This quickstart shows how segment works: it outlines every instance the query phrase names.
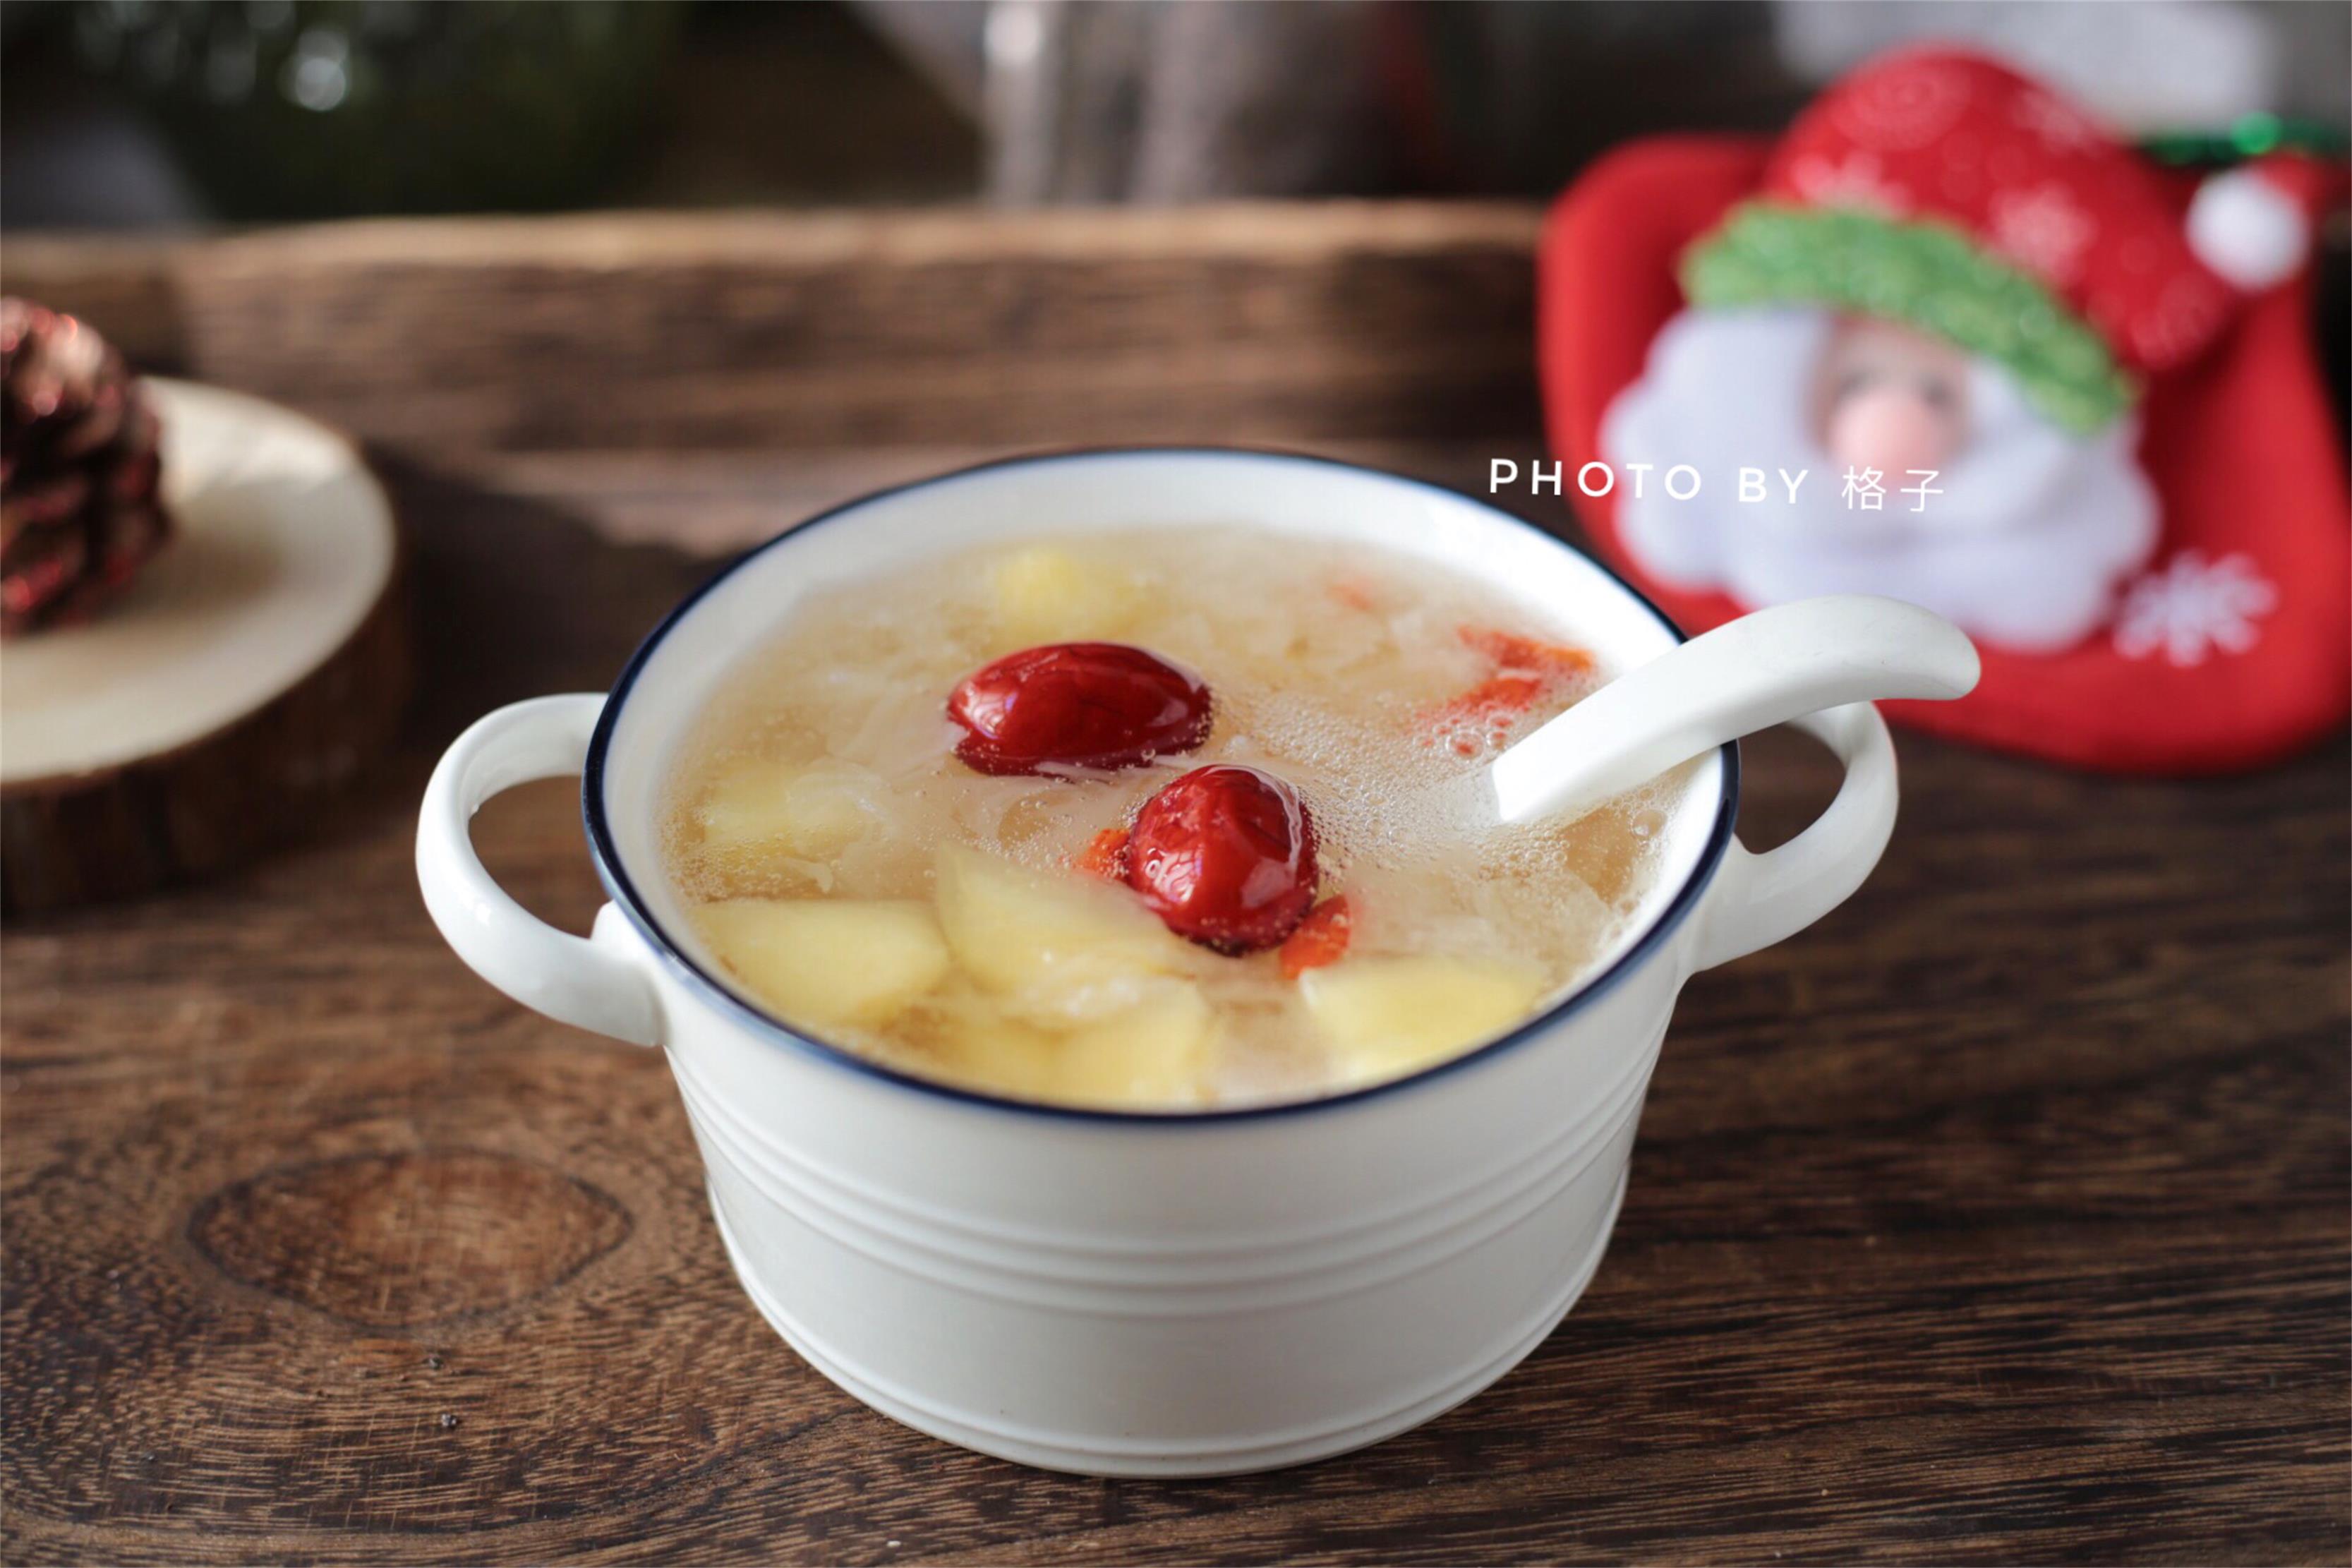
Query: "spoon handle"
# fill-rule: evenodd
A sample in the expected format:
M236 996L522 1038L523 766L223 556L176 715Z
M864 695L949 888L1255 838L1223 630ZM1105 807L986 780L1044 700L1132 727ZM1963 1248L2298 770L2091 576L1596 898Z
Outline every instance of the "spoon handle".
M1934 613L1899 600L1866 595L1831 595L1762 609L1720 626L1615 679L1504 752L1487 771L1500 820L1509 822L1587 808L1727 742L1829 708L1890 698L1956 699L1974 688L1980 669L1977 650L1963 633Z

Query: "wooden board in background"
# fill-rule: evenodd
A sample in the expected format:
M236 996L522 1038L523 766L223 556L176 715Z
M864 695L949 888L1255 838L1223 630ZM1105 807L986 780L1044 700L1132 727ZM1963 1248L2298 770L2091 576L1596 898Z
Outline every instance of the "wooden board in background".
M1539 218L1529 206L1333 203L1174 211L635 217L366 222L180 243L25 239L8 246L8 289L92 318L138 362L271 396L364 437L417 450L829 447L1465 437L1534 428L1531 249Z

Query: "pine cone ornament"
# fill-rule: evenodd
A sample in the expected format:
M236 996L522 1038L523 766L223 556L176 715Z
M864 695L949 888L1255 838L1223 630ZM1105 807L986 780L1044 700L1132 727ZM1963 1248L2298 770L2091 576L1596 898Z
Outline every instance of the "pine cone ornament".
M83 321L11 297L0 300L0 636L12 636L84 617L125 586L166 541L172 526L159 497L158 423L120 354Z

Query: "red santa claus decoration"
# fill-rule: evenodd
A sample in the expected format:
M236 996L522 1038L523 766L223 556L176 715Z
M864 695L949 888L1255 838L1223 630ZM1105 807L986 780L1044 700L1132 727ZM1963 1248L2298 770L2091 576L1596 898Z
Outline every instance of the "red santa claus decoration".
M1551 438L1571 468L1605 463L1609 493L1579 498L1601 547L1692 630L1764 604L1835 591L1885 593L1937 609L1976 637L1985 653L1983 683L1961 703L1888 705L1916 725L2089 766L2160 773L2255 766L2333 730L2352 705L2352 502L2307 328L2307 266L2317 214L2341 192L2341 169L2279 156L2194 184L2147 163L2070 103L1993 60L1919 49L1874 61L1823 94L1775 145L1699 136L1640 142L1595 165L1553 210L1542 246L1540 351Z

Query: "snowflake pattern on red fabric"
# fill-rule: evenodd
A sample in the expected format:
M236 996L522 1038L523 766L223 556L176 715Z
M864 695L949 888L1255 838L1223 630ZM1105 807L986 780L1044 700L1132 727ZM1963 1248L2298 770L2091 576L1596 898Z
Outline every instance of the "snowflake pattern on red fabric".
M2078 277L2084 254L2097 234L2097 224L2059 183L2048 182L2028 188L1997 192L1989 205L1989 240L1995 250L2049 281L2063 286Z
M2032 133L2053 150L2073 153L2095 152L2105 134L2095 121L2062 100L2045 91L2030 89L2020 94L2011 108L2012 122Z
M2194 668L2216 652L2240 656L2251 650L2260 639L2259 621L2277 605L2277 592L2245 552L2234 552L2209 561L2200 550L2180 550L2167 565L2138 579L2126 592L2116 617L2113 639L2115 649L2126 658L2144 659L2159 653L2175 668Z
M1969 73L1925 59L1902 72L1885 72L1855 83L1855 89L1838 103L1836 110L1840 126L1853 141L1864 146L1906 153L1927 147L1952 130L1970 108L1972 82Z
M1904 217L1912 208L1910 195L1902 185L1886 179L1877 156L1857 149L1841 160L1815 159L1800 160L1790 171L1790 181L1810 204L1819 206L1865 210L1891 217Z

